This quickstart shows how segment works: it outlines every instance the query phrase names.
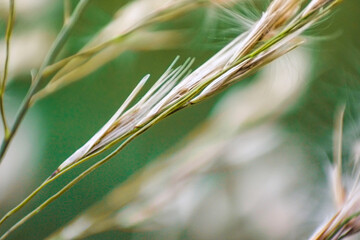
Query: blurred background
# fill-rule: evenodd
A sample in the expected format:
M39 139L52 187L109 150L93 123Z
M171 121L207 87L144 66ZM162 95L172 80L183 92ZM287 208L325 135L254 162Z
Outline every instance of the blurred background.
M82 231L68 227L59 235L72 239L77 234L85 239L306 239L324 219L334 212L328 181L327 171L332 160L332 135L335 110L341 104L346 103L343 146L344 168L351 170L352 160L359 150L360 76L359 42L360 26L357 20L360 13L360 1L346 0L329 17L307 32L306 45L204 102L178 112L150 129L135 140L111 161L90 175L14 233L9 239L43 239L74 220L77 227L76 217L105 197L106 201L85 214L92 221ZM13 143L0 170L0 214L4 214L28 194L45 179L70 155L87 141L113 114L144 75L151 73L150 83L154 83L178 54L184 60L189 57L195 57L194 70L247 27L239 23L239 14L255 21L269 1L245 1L239 5L224 1L216 1L215 5L207 4L182 12L169 20L158 22L144 28L128 48L120 50L107 62L90 74L50 95L40 99L29 112ZM30 70L39 66L49 47L63 23L63 1L18 0L10 66L10 78L5 96L5 105L11 120L30 84ZM60 57L65 57L77 52L114 18L114 14L129 2L120 0L92 0L77 25ZM5 225L4 229L61 187L97 159L94 159L65 175L48 187L25 208ZM8 9L6 0L0 0L0 31L4 37ZM0 40L0 57L4 58L4 40ZM113 189L125 183L123 188L107 196ZM149 36L150 42L141 42L141 36ZM101 210L109 211L110 216L101 216ZM70 1L72 8L78 2Z

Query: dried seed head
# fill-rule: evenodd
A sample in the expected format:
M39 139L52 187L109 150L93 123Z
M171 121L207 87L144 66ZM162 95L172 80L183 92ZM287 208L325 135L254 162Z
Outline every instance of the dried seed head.
M117 143L142 128L146 129L172 113L191 104L201 101L217 92L235 81L244 77L265 64L283 55L303 42L298 36L316 20L303 19L297 15L290 17L290 13L294 13L301 2L293 0L275 0L257 23L246 33L239 36L192 73L188 73L193 60L189 59L181 66L174 68L175 61L164 74L141 100L128 110L123 112L133 98L132 95L137 94L143 84L143 80L139 85L124 104L108 123L83 146L67 159L58 169L56 173L81 160L105 150L110 145ZM261 41L267 34L281 23L285 23L286 18L290 22L282 28L287 29L266 42ZM299 17L302 21L291 21Z
M280 58L270 64L256 79L244 88L235 89L227 94L216 106L216 110L213 115L187 138L185 143L181 142L176 150L169 152L158 159L152 160L148 166L135 174L115 189L102 200L82 214L55 235L68 239L78 238L84 234L94 234L102 230L106 230L113 226L121 228L143 226L155 219L167 218L171 213L173 221L166 223L178 226L177 221L184 222L195 210L189 210L189 214L182 214L188 207L178 201L188 188L196 184L196 178L206 178L205 169L214 169L218 166L230 165L239 168L244 164L266 154L280 145L281 135L273 125L263 124L268 119L273 120L295 103L306 84L309 71L309 57L302 50L291 52L286 59ZM279 212L287 212L278 219L292 219L294 215L298 218L289 222L276 224L278 217L268 225L281 228L274 232L288 233L300 221L299 212L290 207L286 207ZM200 198L198 188L194 188L196 194L191 198L196 199L189 204L194 205ZM250 181L246 188L259 187L256 183ZM265 166L264 170L266 177L271 174ZM287 68L289 61L297 67ZM277 167L273 166L277 173L282 171ZM279 193L277 188L273 196L277 197ZM251 201L251 195L243 198ZM291 181L280 181L283 183L290 184ZM280 210L270 210L271 214ZM109 221L112 225L103 225ZM248 150L256 148L256 152ZM287 201L282 199L281 204ZM237 201L239 209L241 204ZM258 215L258 209L254 215ZM258 165L262 166L265 162Z

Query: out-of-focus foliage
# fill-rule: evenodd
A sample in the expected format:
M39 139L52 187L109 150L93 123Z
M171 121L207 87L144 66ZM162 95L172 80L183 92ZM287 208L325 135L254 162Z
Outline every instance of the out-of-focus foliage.
M203 62L240 30L227 20L228 16L213 9L199 8L173 20L156 25L151 30L172 29L186 31L182 44L177 48L164 50L144 51L128 50L115 59L81 80L41 100L31 111L41 119L41 144L34 143L42 153L39 160L33 162L30 185L36 186L39 181L47 177L51 173L48 169L54 169L100 128L120 105L139 80L147 73L151 73L155 80L176 56L196 58L195 67ZM310 235L313 226L317 225L330 210L331 201L323 196L328 192L324 170L332 157L332 142L333 118L336 106L345 101L348 106L345 114L344 143L344 159L350 159L352 145L359 138L360 88L360 43L358 39L360 32L359 24L357 20L360 13L360 1L344 0L341 6L331 15L331 21L325 21L308 32L309 42L307 51L311 54L311 73L307 80L302 95L294 104L290 111L277 119L277 126L297 139L281 145L289 155L287 147L294 149L301 148L302 167L298 170L298 161L293 165L287 162L277 161L272 158L270 163L282 165L286 171L296 170L312 181L309 185L320 186L316 191L313 186L309 186L309 194L303 202L309 203L309 210L317 209L312 218L308 218L310 229L305 223L297 229L299 234L291 237ZM224 94L221 94L203 103L178 113L151 129L136 140L112 161L92 174L16 232L11 239L43 239L100 199L114 187L123 182L130 176L178 142L189 132L204 120L214 105ZM5 96L5 104L11 108L9 103L15 97L20 98L28 86L30 79L29 69L36 67L49 41L62 25L62 1L41 1L40 5L29 13L24 10L18 11L14 37L46 30L43 47L31 55L35 58L25 67L25 72L17 72L16 65ZM75 53L105 25L110 21L116 10L128 1L93 0L78 24L62 56L68 56ZM251 196L257 191L266 193L272 186L268 186L265 176L274 177L266 160L259 171L254 171L256 163L231 178L241 182L246 175L264 183L263 187L259 182L253 189L246 189L245 194ZM140 239L148 237L156 238L158 233L122 231L114 230L87 238L90 239ZM201 227L201 220L188 222L189 232L175 237L185 239L189 236L205 237L196 231L207 231L207 225ZM210 197L216 199L198 211L207 211L207 207L223 202L224 185L217 186L212 179L207 184L220 190ZM243 231L254 231L252 222L258 221L252 216L239 222L232 222L236 226L227 228L228 235L237 230L236 224L242 225ZM6 211L1 206L13 206L33 188L29 186L27 190L21 190L17 197L9 202L0 202L0 214ZM76 176L83 167L79 168L55 185L50 186L47 191L54 192L71 177ZM1 14L0 31L5 32L6 10L0 5ZM235 87L245 89L256 76L251 77ZM248 8L259 8L262 1L249 1ZM271 239L261 235L257 236L249 234L246 239ZM291 183L288 196L297 191L296 183ZM38 197L28 208L38 205L40 199ZM290 60L284 68L290 69L294 67ZM265 229L269 226L265 223L258 222ZM27 46L32 49L36 47L29 42ZM220 216L214 213L212 221ZM263 175L258 177L249 175L261 174L263 170ZM260 210L256 214L269 214ZM248 204L254 200L250 198L244 205ZM170 239L170 235L165 235L165 239ZM220 208L220 212L229 210ZM236 13L237 9L229 9ZM349 167L345 160L345 168ZM215 178L220 176L214 173Z

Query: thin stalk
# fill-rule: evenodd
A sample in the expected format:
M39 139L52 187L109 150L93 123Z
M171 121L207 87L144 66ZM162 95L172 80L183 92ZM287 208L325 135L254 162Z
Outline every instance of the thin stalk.
M36 92L39 85L42 79L43 72L47 66L53 63L62 48L69 37L72 30L79 18L82 13L89 2L89 0L81 0L77 6L67 24L63 26L55 41L52 45L39 70L31 84L30 88L24 99L20 108L17 114L13 125L9 133L8 137L3 140L0 150L0 164L2 160L10 143L21 123L30 106L30 101L32 97Z
M4 139L8 138L10 134L10 131L7 123L6 118L4 107L4 94L6 86L6 82L8 77L9 59L10 53L10 45L13 29L15 17L15 2L14 0L10 0L9 5L9 13L7 27L5 39L6 45L5 60L4 64L3 77L1 82L0 91L0 109L1 117L4 128Z

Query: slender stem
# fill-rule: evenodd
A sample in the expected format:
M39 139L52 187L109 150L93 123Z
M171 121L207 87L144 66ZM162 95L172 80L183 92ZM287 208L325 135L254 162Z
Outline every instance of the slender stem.
M55 41L52 45L39 70L33 81L27 94L24 99L20 108L15 118L15 121L12 127L8 137L3 140L0 150L0 164L2 160L10 143L21 123L30 106L30 102L32 97L36 92L42 79L42 74L45 69L48 65L52 64L62 48L69 37L72 30L86 6L89 2L89 0L81 0L77 6L67 24L63 26Z
M64 169L60 172L53 176L48 178L32 192L19 204L4 215L0 220L0 225L2 225L9 217L17 212L21 209L35 196L46 186L62 175L79 165L85 161L98 155L102 153L106 150L112 146L113 145L109 146L103 150L92 154L82 159L76 163Z
M35 196L41 189L49 183L50 182L46 180L27 197L17 206L10 211L1 219L0 220L0 225L8 219L8 218L19 210ZM55 180L55 179L56 178L52 179Z
M15 17L15 2L14 0L10 0L9 5L9 13L7 27L5 39L6 44L6 48L3 77L1 82L0 91L0 111L3 124L4 128L4 139L8 138L10 133L6 119L4 107L4 94L6 86L6 82L8 77L9 59L10 53L10 44Z

